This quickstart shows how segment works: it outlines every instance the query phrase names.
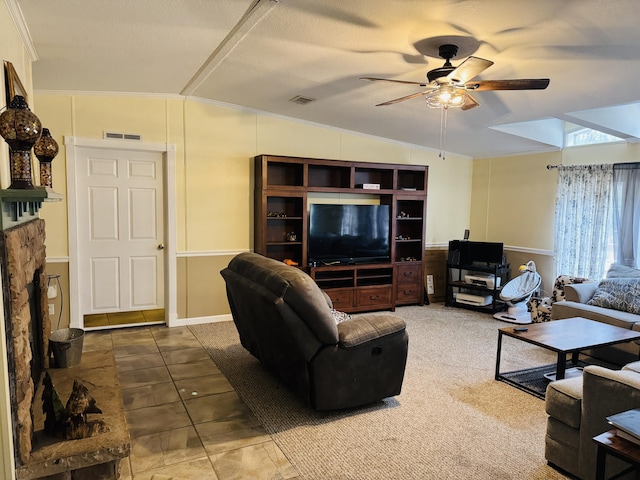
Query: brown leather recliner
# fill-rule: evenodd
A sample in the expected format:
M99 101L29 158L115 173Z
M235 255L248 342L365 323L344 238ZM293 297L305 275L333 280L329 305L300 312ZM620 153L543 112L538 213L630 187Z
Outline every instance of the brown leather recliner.
M226 283L228 298L233 318L243 346L309 405L318 410L344 409L371 403L400 393L407 359L408 337L403 320L391 314L361 315L337 324L332 314L330 300L307 274L299 269L254 253L241 253L235 257L221 273Z

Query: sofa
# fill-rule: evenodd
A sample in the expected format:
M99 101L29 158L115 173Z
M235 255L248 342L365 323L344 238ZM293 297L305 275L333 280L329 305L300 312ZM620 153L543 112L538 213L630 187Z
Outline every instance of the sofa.
M592 439L599 434L612 429L605 417L634 408L640 407L640 360L626 365L620 370L612 370L604 367L593 365L584 368L583 375L552 382L547 387L545 402L545 408L548 415L545 443L545 458L550 464L583 480L595 479L596 459L596 445ZM608 456L606 478L610 478L629 466L623 462ZM637 478L633 476L624 478Z
M613 264L607 273L606 279L599 282L577 283L565 286L565 300L553 303L550 319L555 320L577 317L581 317L621 327L640 331L640 270L621 265ZM640 347L634 341L613 346L604 347L584 352L592 356L620 366L639 359Z
M408 349L408 338L405 322L394 315L385 313L363 314L351 318L332 309L331 300L306 273L297 268L255 253L248 252L237 255L221 273L225 281L227 295L233 319L243 346L303 401L316 410L330 410L357 407L400 394L403 381Z

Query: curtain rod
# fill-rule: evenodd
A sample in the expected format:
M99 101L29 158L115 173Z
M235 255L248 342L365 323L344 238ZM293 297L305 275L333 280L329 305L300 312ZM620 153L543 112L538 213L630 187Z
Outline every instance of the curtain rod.
M640 162L628 162L626 163L614 163L613 165L614 169L627 169L640 168ZM559 168L563 164L555 165L548 164L546 167L547 170L550 170Z

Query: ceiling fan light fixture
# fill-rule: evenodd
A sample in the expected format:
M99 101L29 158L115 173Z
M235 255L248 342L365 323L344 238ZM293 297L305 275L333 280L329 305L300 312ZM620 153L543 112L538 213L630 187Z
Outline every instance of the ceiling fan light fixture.
M443 108L451 108L460 107L465 103L466 93L464 87L458 87L451 85L441 85L439 88L425 95L426 104L430 108L436 109Z

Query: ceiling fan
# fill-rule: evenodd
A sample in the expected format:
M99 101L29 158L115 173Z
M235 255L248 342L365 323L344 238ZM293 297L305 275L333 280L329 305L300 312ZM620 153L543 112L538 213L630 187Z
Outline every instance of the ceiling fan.
M439 47L439 56L445 60L444 66L429 71L427 75L428 83L417 82L370 77L360 77L364 80L375 81L382 81L415 85L427 88L425 90L375 105L380 106L390 105L421 96L425 96L428 107L447 109L451 107L459 107L464 111L480 105L469 92L493 90L529 90L544 89L549 85L550 79L473 80L476 76L491 66L494 62L473 56L469 57L456 67L451 64L450 60L457 55L458 45L444 44Z

